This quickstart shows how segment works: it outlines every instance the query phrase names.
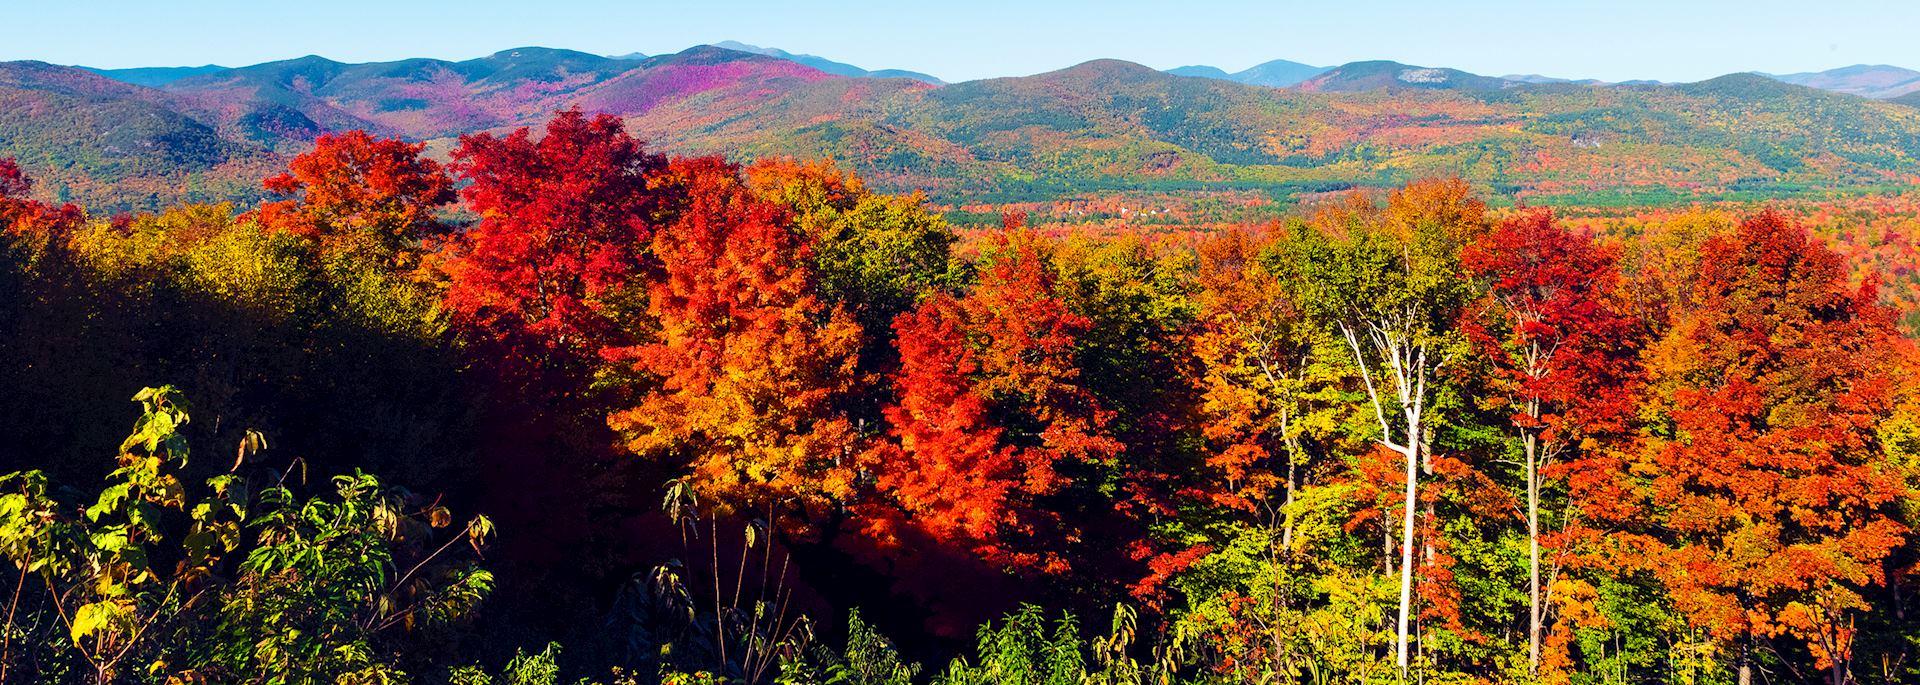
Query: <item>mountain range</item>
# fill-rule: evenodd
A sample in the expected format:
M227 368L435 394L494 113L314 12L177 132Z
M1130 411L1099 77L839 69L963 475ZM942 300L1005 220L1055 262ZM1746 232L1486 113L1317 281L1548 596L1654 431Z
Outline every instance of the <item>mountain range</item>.
M1332 70L1332 67L1318 67L1286 60L1272 60L1241 71L1230 74L1216 67L1199 65L1175 68L1166 72L1174 75L1209 78L1276 88L1290 87Z
M1873 98L1890 99L1920 91L1920 71L1885 65L1855 65L1821 72L1768 75L1772 78L1790 83Z
M14 156L43 182L38 193L108 211L141 210L176 201L255 201L260 180L324 132L356 129L424 142L441 155L464 133L540 125L554 110L570 107L614 113L659 150L750 158L777 155L835 159L889 191L922 191L948 204L1042 200L1115 192L1257 191L1277 198L1446 172L1540 201L1667 197L1683 200L1693 193L1789 194L1912 183L1920 177L1920 102L1913 92L1885 101L1790 83L1790 77L1737 74L1692 84L1615 84L1482 75L1374 60L1324 68L1278 61L1236 73L1187 67L1169 73L1118 60L1099 60L1044 74L944 84L931 77L862 69L813 57L736 44L737 49L703 45L670 55L609 57L551 48L520 48L466 61L416 59L350 65L315 56L235 68L92 70L30 62L0 62L0 156ZM1822 88L1877 86L1876 94L1898 89L1896 80L1875 69L1819 79Z

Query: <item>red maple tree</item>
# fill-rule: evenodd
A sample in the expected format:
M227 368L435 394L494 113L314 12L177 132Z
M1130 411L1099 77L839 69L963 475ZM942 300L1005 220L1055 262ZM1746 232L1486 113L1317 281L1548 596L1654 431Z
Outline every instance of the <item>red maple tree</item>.
M481 217L442 266L450 282L444 299L457 324L501 348L499 359L534 364L541 360L591 360L604 345L624 343L612 309L647 281L647 248L654 232L651 220L660 203L648 180L666 166L664 157L646 152L643 143L629 135L618 118L603 114L589 118L577 111L562 111L551 120L538 141L526 127L500 138L486 133L463 136L453 155L453 170L469 184L461 190L467 209Z
M332 242L365 241L391 255L422 240L445 234L452 228L438 217L440 209L456 200L452 181L437 162L420 157L424 144L374 137L362 130L319 136L314 149L292 159L288 171L265 180L266 189L287 199L266 203L256 211L263 226Z

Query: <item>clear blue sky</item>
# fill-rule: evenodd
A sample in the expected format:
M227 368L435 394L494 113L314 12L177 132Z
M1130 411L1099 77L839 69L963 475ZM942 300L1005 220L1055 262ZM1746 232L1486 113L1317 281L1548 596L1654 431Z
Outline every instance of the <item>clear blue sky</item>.
M1920 3L1897 0L1784 1L1772 0L1455 1L1269 0L1143 2L1132 0L1049 2L1042 0L819 2L755 0L486 0L411 2L403 0L0 0L0 58L107 67L219 64L233 66L314 54L350 62L421 56L463 60L511 47L538 45L607 54L675 52L688 46L730 39L833 58L865 67L914 69L952 80L1037 73L1107 56L1163 68L1202 63L1235 70L1277 57L1327 66L1362 59L1384 59L1498 75L1525 71L1570 78L1696 80L1736 71L1811 71L1859 63L1888 63L1920 69Z

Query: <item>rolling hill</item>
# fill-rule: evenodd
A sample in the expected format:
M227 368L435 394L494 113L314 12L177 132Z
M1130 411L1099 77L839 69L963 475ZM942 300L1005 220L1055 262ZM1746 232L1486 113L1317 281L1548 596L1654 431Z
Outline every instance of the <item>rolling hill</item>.
M184 78L223 71L228 68L216 65L206 65L197 67L149 67L118 69L101 69L86 67L81 68L125 83L150 87L159 87Z
M1200 65L1183 67L1167 70L1169 74L1231 81L1240 83L1277 88L1291 87L1331 70L1327 67L1318 67L1285 60L1272 60L1239 72L1229 73L1216 67Z
M1920 177L1920 109L1800 86L1749 73L1682 85L1537 83L1387 62L1343 64L1287 89L1171 74L1124 61L1100 60L1044 74L939 85L911 78L836 75L788 59L705 45L669 55L626 60L546 48L521 48L462 62L422 59L357 65L310 57L188 76L151 88L119 82L88 71L34 63L0 64L0 155L16 155L56 193L108 210L145 207L156 198L252 199L258 179L320 132L357 128L422 141L443 152L461 133L537 125L558 108L617 113L660 150L748 157L783 155L834 158L891 191L921 190L946 203L1013 202L1113 193L1254 193L1281 199L1304 193L1452 173L1531 201L1663 202L1726 194L1777 196L1902 185Z
M1890 99L1920 90L1920 71L1885 65L1855 65L1826 71L1766 76L1784 82L1873 98Z
M796 54L775 48L768 48L731 41L723 41L713 45L716 47L784 59L817 69L828 74L840 76L879 78L908 78L935 85L941 85L945 82L933 76L918 72L896 69L886 69L871 71L852 65L809 54Z
M0 155L14 157L41 179L39 193L50 200L74 200L111 209L153 209L175 200L209 201L256 198L259 180L280 164L258 147L222 137L213 127L189 115L170 94L118 81L84 70L33 62L0 63Z

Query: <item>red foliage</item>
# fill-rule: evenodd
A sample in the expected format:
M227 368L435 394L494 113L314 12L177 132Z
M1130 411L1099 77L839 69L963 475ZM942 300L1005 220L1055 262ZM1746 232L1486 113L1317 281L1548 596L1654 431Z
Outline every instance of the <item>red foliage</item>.
M637 406L614 413L608 423L627 436L630 450L651 455L676 451L688 457L696 488L723 506L757 508L774 504L814 511L852 498L855 472L853 430L841 407L856 378L853 372L862 331L842 309L821 303L808 249L783 208L759 198L744 184L738 168L717 158L675 159L658 180L673 219L652 237L662 276L652 284L648 312L659 327L652 342L608 348L602 356L653 381L654 386Z
M985 398L973 392L973 381L979 369L974 350L967 342L958 304L949 296L936 295L917 310L901 316L895 324L901 366L893 380L899 401L884 412L897 443L885 444L880 450L877 488L888 495L936 539L948 542L964 540L979 544L996 539L1002 526L1020 525L1006 500L1017 490L1023 493L1044 492L1052 487L1052 474L1041 464L1022 464L1022 457L1034 457L1001 442L1005 432L989 420Z
M940 543L964 547L989 562L1059 573L1068 569L1054 546L1041 542L1062 534L1059 517L1037 501L1068 484L1055 468L1064 460L1108 458L1120 452L1121 444L1101 432L1110 416L1077 381L1072 343L1088 322L1069 312L1058 296L1037 235L1009 230L996 239L997 256L973 290L959 300L938 294L895 322L901 366L892 378L899 400L885 410L892 441L875 448L873 460L885 505L906 515L904 522L874 513L865 532L881 549L899 548L900 535L890 528L905 523Z
M646 247L654 232L649 220L660 204L648 179L665 166L664 158L646 152L642 143L629 135L618 118L602 114L590 119L574 110L556 114L539 141L524 127L504 137L482 134L462 136L452 169L470 184L461 191L469 210L481 217L444 268L451 280L445 300L457 323L477 336L503 347L502 360L589 359L604 345L621 342L607 302L644 281L647 262Z
M1633 415L1639 332L1632 318L1617 310L1611 301L1619 280L1614 254L1595 243L1591 236L1575 233L1558 224L1550 211L1538 210L1510 218L1465 249L1461 260L1470 273L1487 281L1488 294L1477 316L1463 326L1479 352L1492 363L1497 388L1508 397L1512 425L1537 437L1550 450L1571 440L1621 430Z
M448 232L451 227L436 216L440 208L454 201L453 183L437 162L419 157L425 145L393 139L377 139L361 130L321 136L316 140L314 149L293 159L287 172L265 180L265 188L288 199L263 204L257 212L263 225L299 235L334 240L349 236L363 236L391 250Z
M0 235L18 235L49 236L75 227L84 220L84 214L76 205L66 204L57 207L27 198L32 188L32 181L19 167L13 158L0 158Z
M1791 633L1807 639L1823 666L1845 657L1842 625L1849 611L1866 607L1859 590L1882 580L1882 560L1904 541L1907 530L1890 515L1894 504L1911 493L1897 470L1881 468L1877 428L1893 411L1897 367L1911 354L1871 285L1850 289L1842 259L1781 214L1769 211L1744 221L1735 234L1711 238L1701 247L1697 304L1649 357L1654 409L1664 420L1609 477L1581 478L1585 502L1605 504L1605 498L1625 492L1634 506L1590 506L1590 516L1627 529L1607 539L1611 565L1650 572L1664 584L1678 612L1723 640Z

